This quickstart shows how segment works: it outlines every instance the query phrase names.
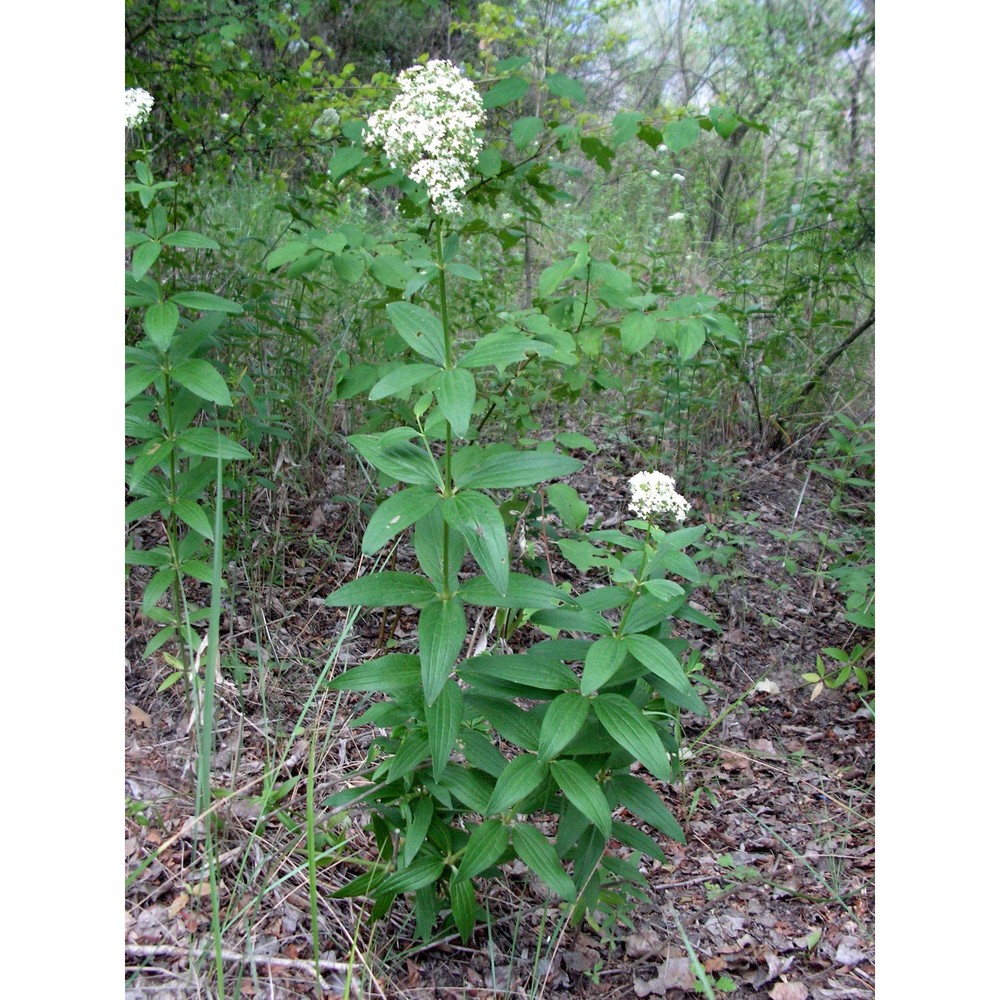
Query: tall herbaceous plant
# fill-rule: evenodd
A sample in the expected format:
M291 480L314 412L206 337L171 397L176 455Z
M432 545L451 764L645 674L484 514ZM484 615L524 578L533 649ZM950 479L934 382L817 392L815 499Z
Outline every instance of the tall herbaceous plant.
M516 857L577 915L618 912L642 893L641 855L666 860L641 823L683 842L683 833L664 801L665 784L679 775L679 711L707 712L689 677L698 661L671 629L676 617L711 625L686 602L701 573L684 549L702 536L703 527L677 527L691 509L668 474L639 472L630 482L632 518L611 530L586 530L589 508L568 484L550 482L574 474L582 464L547 441L530 448L480 443L481 416L495 405L484 390L493 374L544 361L552 379L573 362L581 319L558 286L582 272L563 262L542 274L535 306L484 320L484 329L455 329L460 282L482 282L484 276L460 259L464 236L491 230L476 209L506 204L540 219L535 200L556 201L541 152L575 143L586 153L612 150L638 133L655 149L665 134L635 113L619 121L610 146L567 125L546 129L537 117L514 124L522 155L483 142L487 110L524 94L527 81L510 75L483 96L449 61L432 61L402 72L392 105L374 114L331 159L330 177L339 182L355 171L402 191L401 213L416 224L381 261L387 293L384 312L404 351L381 368L368 400L412 400L405 424L348 438L360 458L374 468L386 493L363 532L363 555L373 556L392 544L411 571L362 572L327 598L331 607L418 608L417 649L380 655L337 676L331 687L381 695L354 724L375 727L368 761L325 806L361 803L378 846L378 861L339 890L338 896L368 896L377 918L401 895L412 896L419 935L453 928L466 940L483 912L483 883ZM607 575L603 584L581 593L517 570L511 552L517 514L541 495L561 515L569 559ZM338 236L314 234L268 262L273 267L316 253L349 254L357 235L346 228ZM644 316L665 339L675 334L677 315L654 315L647 295L631 301L616 278L616 334L625 316ZM553 98L578 99L578 83L551 73L544 82ZM665 126L679 146L697 140L699 124L683 118Z

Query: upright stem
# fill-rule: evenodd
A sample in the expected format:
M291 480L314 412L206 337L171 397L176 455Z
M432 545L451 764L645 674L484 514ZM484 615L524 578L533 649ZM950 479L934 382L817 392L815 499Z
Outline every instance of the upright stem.
M438 267L438 281L440 312L443 331L446 370L453 368L452 353L452 339L449 321L445 269L443 238L444 226L444 218L438 217L434 220L436 224L436 260ZM452 430L450 421L445 421L445 448L444 497L451 496L453 492L452 471ZM449 594L450 568L449 563L449 527L446 522L443 529L442 568L443 591L446 598Z
M647 520L647 527L644 540L643 557L641 565L627 605L623 614L615 635L619 638L623 635L623 630L639 592L645 571L649 556L649 541L651 534L652 522Z

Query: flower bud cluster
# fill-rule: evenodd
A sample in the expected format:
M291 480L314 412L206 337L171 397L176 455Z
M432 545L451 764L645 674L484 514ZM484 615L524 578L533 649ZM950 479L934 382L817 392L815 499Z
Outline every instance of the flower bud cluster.
M471 168L482 146L482 140L475 132L485 119L483 102L471 81L462 76L459 68L444 60L433 60L424 65L416 65L402 72L398 79L399 93L387 110L378 111L369 118L365 145L382 145L390 163L416 181L425 183L435 212L444 215L462 215L462 208L455 194L468 186Z
M668 475L655 471L638 473L629 480L631 495L630 508L640 519L651 520L656 514L671 513L676 521L683 521L691 506L683 496L676 492L675 480Z
M131 88L125 90L125 122L126 128L134 128L141 127L147 120L154 103L154 99L148 92L141 88Z

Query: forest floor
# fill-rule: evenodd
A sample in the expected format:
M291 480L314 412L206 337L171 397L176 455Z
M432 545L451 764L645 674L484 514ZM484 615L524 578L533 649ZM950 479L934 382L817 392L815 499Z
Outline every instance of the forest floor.
M874 996L874 721L854 683L813 696L813 685L802 680L822 648L863 642L844 621L839 597L805 570L791 576L781 567L788 545L771 532L825 531L830 515L822 481L808 480L804 462L762 455L732 483L724 521L704 509L692 512L690 524L715 520L739 537L725 576L695 599L724 629L721 635L681 623L706 664L708 719L684 717L689 750L682 782L656 786L686 831L686 846L657 836L669 863L647 862L649 904L639 903L624 924L563 929L558 911L515 864L489 897L490 920L465 947L457 937L428 947L416 941L406 905L398 900L387 920L373 926L364 919L365 901L329 898L354 873L349 859L365 851L366 837L356 824L319 826L344 841L343 860L318 870L323 997L340 998L349 974L351 994L365 998L648 997L682 998L699 995L687 948L694 950L717 997L836 1000ZM217 693L219 751L212 763L215 785L235 793L218 801L217 852L226 997L280 998L316 995L304 829L308 742L295 727L343 624L343 610L326 608L322 599L349 574L358 517L346 501L342 467L308 497L270 494L253 507L254 547L272 546L270 580L237 580L242 564L232 566L235 604L223 618L224 662L242 660L245 673L226 671ZM181 684L157 692L172 669L160 656L140 658L153 626L139 612L139 578L127 614L125 751L126 757L126 872L136 875L126 892L126 998L215 996L215 952L211 940L210 877L192 846L195 759ZM364 760L366 735L348 725L357 705L327 691L314 702L309 718L324 721L316 758L315 803L343 787L342 777ZM605 522L624 516L628 476L603 459L569 480ZM360 619L338 664L357 662L388 628L405 649L416 621L383 622L380 611ZM157 544L152 520L132 527L137 548ZM800 545L795 550L803 567L819 555ZM574 567L557 562L559 579L576 579Z

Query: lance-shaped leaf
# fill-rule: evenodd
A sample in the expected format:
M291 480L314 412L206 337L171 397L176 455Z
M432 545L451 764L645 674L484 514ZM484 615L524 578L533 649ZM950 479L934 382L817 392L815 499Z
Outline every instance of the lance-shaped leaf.
M443 414L452 426L453 431L460 437L466 436L476 398L475 380L470 372L461 368L455 368L440 371L433 384L433 391Z
M428 453L410 440L417 433L407 428L396 428L380 434L351 435L347 440L375 468L403 482L416 485L442 486L440 471L436 463Z
M466 637L467 625L463 604L458 598L445 601L437 599L423 608L418 621L418 635L422 677L426 703L432 706L441 693L453 669Z
M533 485L546 480L568 476L582 468L582 463L571 457L552 452L505 452L484 454L470 446L457 453L452 464L456 486L483 489L499 489Z
M658 794L638 777L626 774L617 774L612 777L609 789L613 800L626 808L632 814L648 823L665 835L682 843L686 843L686 839L681 828Z
M433 376L441 373L442 369L432 365L420 363L402 365L394 369L378 381L370 390L369 398L374 401L406 391Z
M597 781L573 760L554 760L549 762L549 768L556 782L572 804L598 828L605 840L611 835L611 813L609 805Z
M558 754L576 735L584 724L589 714L590 700L575 692L567 692L555 698L550 704L541 725L538 746L538 756L540 760L547 761Z
M393 302L386 307L387 315L400 336L419 354L442 367L446 366L446 357L443 327L439 318L425 308L409 302Z
M593 703L594 711L605 730L653 775L663 781L670 781L670 766L662 743L654 727L637 707L621 695L604 694L597 697Z
M179 310L173 302L158 302L149 306L145 311L143 324L146 332L159 351L165 352L168 348L179 323Z
M392 571L387 571L368 575L346 584L328 596L326 606L343 607L380 607L410 605L418 606L435 599L436 593L430 581L414 574Z
M509 837L509 829L498 819L487 819L481 825L474 829L469 839L458 873L460 878L471 878L485 870L495 863L507 848Z
M391 539L418 520L440 501L439 495L434 491L425 487L414 486L405 488L385 500L376 510L369 521L362 540L362 552L366 555L373 555Z
M532 754L524 754L512 759L498 779L486 811L490 814L505 812L536 789L546 777L546 767Z
M421 684L420 665L418 656L406 654L392 653L348 669L327 682L325 686L333 690L349 690L361 692L377 692L391 695L407 690L419 688Z
M672 685L683 690L692 687L675 655L664 645L646 634L626 635L622 641L630 653L653 673L667 681Z
M407 825L402 853L403 867L408 867L413 861L426 838L427 832L434 814L434 803L430 797L423 797L418 801L411 820Z
M586 694L599 690L602 685L612 678L625 659L627 651L623 641L613 635L602 635L588 650L581 682L581 693Z
M565 606L576 607L576 602L572 596L549 583L523 574L511 573L508 578L506 593L502 594L484 577L474 577L462 583L459 589L459 593L465 603L478 606L518 609L525 608L551 608Z
M557 852L553 846L536 827L526 823L518 823L513 830L513 846L519 858L533 871L537 874L546 885L564 899L570 902L576 898L576 890L572 880L561 866Z
M184 291L171 295L171 301L181 306L202 311L214 311L232 314L243 314L243 309L241 305L232 301L211 293L200 291Z
M442 777L461 724L464 705L463 693L454 681L448 680L438 698L427 709L427 721L432 763L433 780L439 781Z
M434 883L440 876L444 869L444 862L442 858L428 855L418 857L410 866L398 870L386 878L376 886L375 892L379 896L387 895L392 896L413 892L422 887ZM348 893L344 891L349 886L333 894L335 897L360 894L356 892ZM356 881L364 885L365 875ZM362 889L363 894L371 894L371 891Z
M247 449L214 429L205 427L187 428L177 436L177 446L183 453L227 460L245 460L253 457Z
M189 359L172 365L169 374L175 381L199 397L224 406L232 406L232 399L226 381L210 363L201 359Z
M502 516L494 503L483 494L470 490L465 490L443 500L442 510L445 521L463 535L473 556L483 570L492 586L502 595L507 591L509 571L508 542Z
M449 894L452 912L456 927L464 943L468 942L474 929L476 909L475 890L470 880L461 878L454 872L451 877L449 884Z

